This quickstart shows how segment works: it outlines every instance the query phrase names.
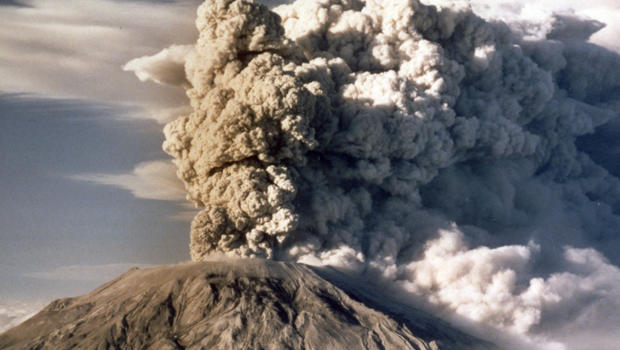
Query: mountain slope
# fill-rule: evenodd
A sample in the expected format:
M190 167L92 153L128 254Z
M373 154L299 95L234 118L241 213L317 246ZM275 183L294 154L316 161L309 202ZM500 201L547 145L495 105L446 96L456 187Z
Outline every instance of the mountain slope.
M54 301L38 314L21 325L0 335L0 349L151 349L155 350L202 349L494 349L491 345L453 329L445 323L412 309L397 310L401 316L391 317L388 312L377 310L380 300L372 301L369 293L364 293L360 287L351 283L349 293L324 279L309 267L298 264L259 260L231 260L143 269L132 269L116 279L83 296ZM337 272L331 271L329 275L347 290L344 276L338 279ZM421 315L415 319L401 315Z

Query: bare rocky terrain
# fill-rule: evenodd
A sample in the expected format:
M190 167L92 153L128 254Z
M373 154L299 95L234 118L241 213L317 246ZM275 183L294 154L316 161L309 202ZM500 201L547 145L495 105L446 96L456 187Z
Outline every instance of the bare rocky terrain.
M134 268L112 281L83 296L56 300L39 313L22 324L0 335L0 349L55 349L150 349L154 350L271 349L498 349L493 345L468 335L433 317L413 308L388 302L374 289L366 288L334 270L318 270L299 264L247 259L199 263L143 269Z

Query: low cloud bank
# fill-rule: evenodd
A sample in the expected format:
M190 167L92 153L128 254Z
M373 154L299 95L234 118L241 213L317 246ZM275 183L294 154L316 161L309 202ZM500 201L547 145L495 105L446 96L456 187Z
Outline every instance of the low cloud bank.
M0 303L0 333L5 331L18 325L42 309L44 305L40 303L30 303L15 301L4 301Z

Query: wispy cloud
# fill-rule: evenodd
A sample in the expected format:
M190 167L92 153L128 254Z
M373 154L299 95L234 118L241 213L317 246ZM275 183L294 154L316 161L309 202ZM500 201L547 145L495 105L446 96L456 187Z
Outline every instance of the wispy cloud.
M137 107L144 112L139 116L152 117L151 110L176 107L185 103L185 95L180 89L152 84L142 84L131 74L122 70L123 65L133 58L156 53L163 47L176 43L187 43L195 40L194 20L196 7L200 1L135 2L104 0L85 0L78 3L68 0L49 1L33 0L26 2L12 0L0 2L0 77L0 90L8 92L25 92L39 94L46 97L78 98ZM23 4L30 6L14 6Z
M143 162L136 165L132 172L121 174L104 174L100 173L92 174L81 174L70 177L75 180L91 182L97 184L118 187L129 191L137 198L171 201L183 201L185 198L185 191L182 183L176 176L176 168L172 162L167 160Z
M189 209L180 212L176 214L169 216L169 219L175 221L187 222L191 222L198 212L198 209Z
M48 271L34 272L24 274L26 277L49 280L64 281L101 282L102 283L117 277L121 274L134 267L138 267L142 268L155 266L154 265L144 264L116 263L118 264L92 265L74 265L58 267Z

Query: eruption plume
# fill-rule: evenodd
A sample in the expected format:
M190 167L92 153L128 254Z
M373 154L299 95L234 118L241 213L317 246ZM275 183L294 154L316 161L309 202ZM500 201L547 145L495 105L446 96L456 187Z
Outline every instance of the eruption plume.
M619 310L620 270L614 265L620 258L613 248L620 225L620 183L613 168L596 162L584 135L594 133L599 126L616 127L620 106L620 55L586 41L602 24L572 16L555 16L549 25L483 21L470 10L450 3L443 7L427 6L416 0L302 0L273 9L245 0L212 0L200 5L196 22L200 39L185 58L186 80L165 76L162 81L182 81L194 111L166 125L164 149L173 157L190 199L203 210L192 221L190 250L193 260L200 261L214 254L273 258L375 271L442 309L518 332L561 332L553 320L591 307L600 312L596 300L604 300ZM569 289L561 287L572 283L589 284Z

